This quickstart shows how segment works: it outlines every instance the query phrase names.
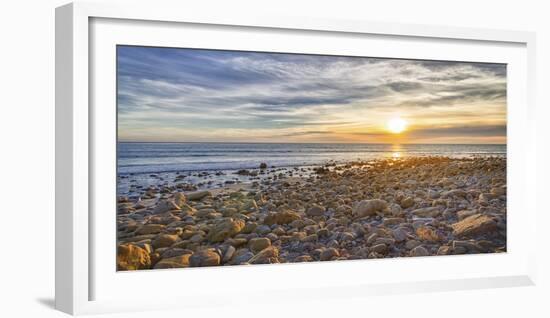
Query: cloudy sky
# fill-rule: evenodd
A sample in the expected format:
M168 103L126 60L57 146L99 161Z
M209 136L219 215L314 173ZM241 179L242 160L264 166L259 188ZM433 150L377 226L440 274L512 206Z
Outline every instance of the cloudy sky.
M466 63L287 54L118 46L118 132L120 141L131 141L302 142L419 143L506 143L506 66L501 64ZM388 122L398 117L407 123L407 129L397 134L388 129Z

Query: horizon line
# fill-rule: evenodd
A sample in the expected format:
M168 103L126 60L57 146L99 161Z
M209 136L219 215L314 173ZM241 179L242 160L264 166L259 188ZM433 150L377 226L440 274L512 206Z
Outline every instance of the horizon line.
M215 144L363 144L386 145L507 145L507 143L391 143L369 142L246 142L236 141L232 142L218 141L205 141L201 142L185 141L123 141L117 140L117 143L160 143L158 144L166 143L166 144L170 143L175 144L179 143L194 144L202 144L206 143Z

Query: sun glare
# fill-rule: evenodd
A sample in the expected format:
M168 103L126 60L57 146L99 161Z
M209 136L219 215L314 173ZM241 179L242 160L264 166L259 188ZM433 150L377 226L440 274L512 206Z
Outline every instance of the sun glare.
M403 119L399 117L398 117L390 119L387 123L387 127L390 132L396 134L398 134L406 130L407 126L407 122Z

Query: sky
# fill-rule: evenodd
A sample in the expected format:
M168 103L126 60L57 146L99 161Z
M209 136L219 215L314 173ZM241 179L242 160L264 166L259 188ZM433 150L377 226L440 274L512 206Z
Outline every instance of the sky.
M119 141L170 142L326 142L349 143L418 143L499 144L506 143L506 64L496 64L394 59L212 50L119 46L117 50L117 65L118 133ZM392 131L390 123L397 119L407 127L401 132Z

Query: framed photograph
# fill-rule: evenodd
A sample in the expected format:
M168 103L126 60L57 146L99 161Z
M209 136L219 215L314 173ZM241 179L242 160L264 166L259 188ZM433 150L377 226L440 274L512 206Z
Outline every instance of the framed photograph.
M257 17L204 15L175 7L150 8L78 3L59 7L56 12L56 309L75 314L207 305L231 303L244 296L252 302L268 296L271 302L412 292L534 285L534 201L535 167L528 162L535 152L533 116L534 34L526 32L328 20L297 19L281 16ZM155 295L139 293L145 288L158 291Z

